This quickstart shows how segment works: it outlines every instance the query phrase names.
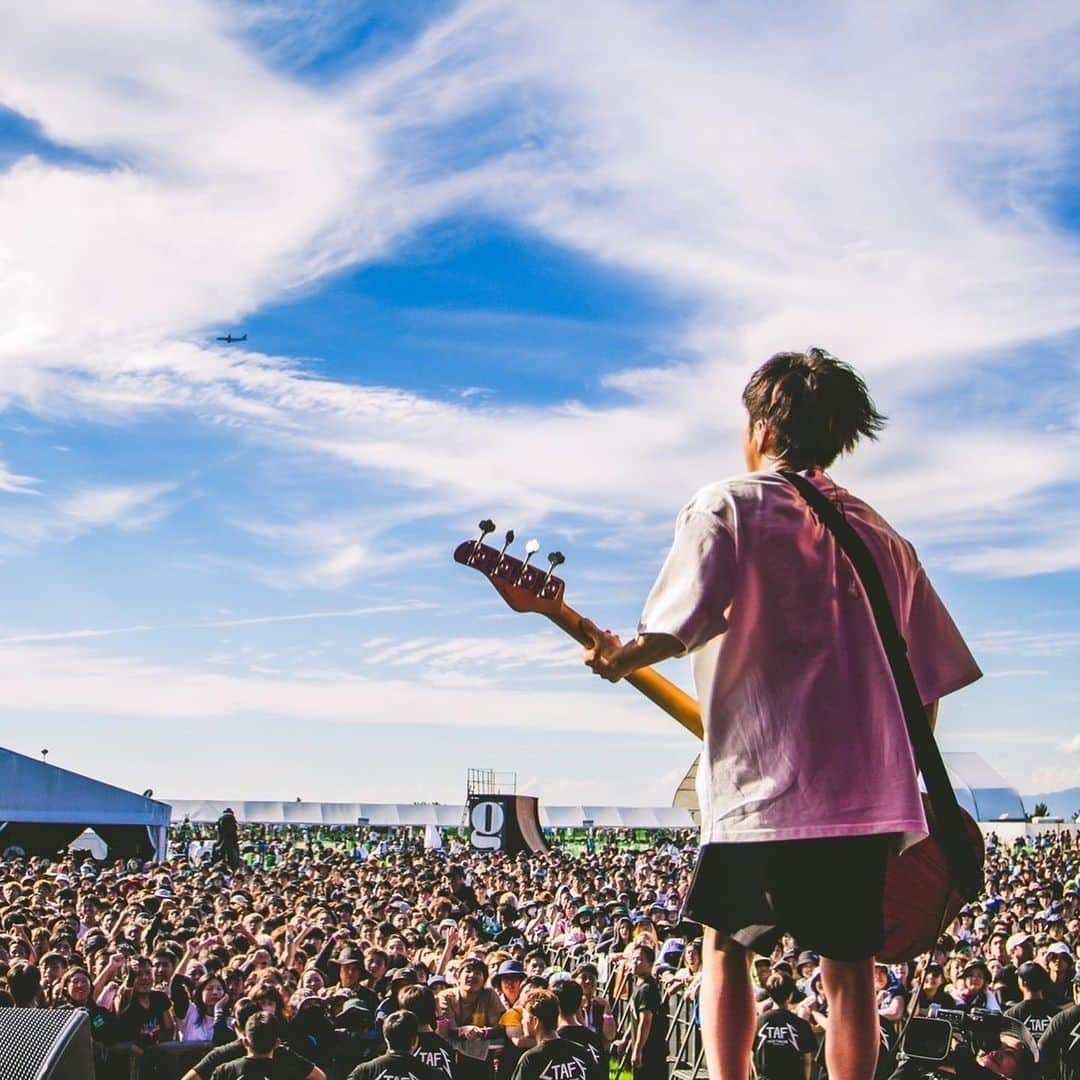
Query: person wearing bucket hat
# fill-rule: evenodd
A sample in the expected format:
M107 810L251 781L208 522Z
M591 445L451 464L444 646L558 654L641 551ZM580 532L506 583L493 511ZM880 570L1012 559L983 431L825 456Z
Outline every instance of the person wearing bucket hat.
M968 962L964 967L961 974L962 991L960 996L962 1005L965 1009L978 1008L997 1013L1002 1013L1001 1003L990 986L992 977L989 967L984 961L976 959Z
M1071 999L1071 983L1076 970L1073 954L1066 942L1053 942L1047 949L1045 958L1050 980L1050 985L1047 992L1047 999L1060 1007L1064 1007Z
M510 959L502 962L490 980L492 986L500 996L507 1008L511 1007L516 1004L526 977L525 967L521 961Z

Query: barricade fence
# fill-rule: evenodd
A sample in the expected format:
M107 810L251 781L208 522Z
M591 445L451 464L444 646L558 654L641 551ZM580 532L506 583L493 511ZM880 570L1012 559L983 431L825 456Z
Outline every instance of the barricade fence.
M95 1045L95 1080L179 1080L214 1047L210 1042L168 1042L141 1048L127 1042L108 1046ZM667 986L662 990L668 1013L668 1027L666 1032L668 1069L671 1080L705 1080L707 1075L696 999L683 994L681 986ZM613 1012L616 1030L611 1056L612 1076L632 1072L633 1042L638 1020L632 993L632 979L624 967L606 955L588 958L599 970L598 983ZM583 958L561 949L552 951L551 960L560 970L572 970ZM331 1069L327 1076L336 1079L338 1070Z
M145 1047L139 1047L129 1043L120 1043L108 1045L95 1044L95 1080L178 1080L214 1048L212 1042L166 1042Z

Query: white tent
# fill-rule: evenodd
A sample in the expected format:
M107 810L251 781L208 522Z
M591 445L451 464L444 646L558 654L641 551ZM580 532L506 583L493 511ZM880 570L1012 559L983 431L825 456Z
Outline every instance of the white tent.
M170 808L165 804L0 747L0 851L17 847L31 854L52 854L68 845L87 828L92 828L107 845L112 857L152 855L160 859L165 857L167 828L170 820Z
M324 826L356 826L361 820L374 827L399 826L437 826L443 828L460 828L465 820L465 805L420 803L408 804L327 803L200 800L169 799L174 820L188 819L194 823L215 822L227 806L232 808L239 822L275 825ZM597 828L630 828L663 830L694 827L691 815L686 809L667 807L572 806L540 806L540 822L544 828L582 828L587 821Z
M1027 819L1019 793L976 752L947 752L942 755L959 804L978 822L1015 821L1023 822ZM698 816L699 812L697 793L695 788L699 758L695 758L675 793L674 805Z
M188 819L194 823L215 822L227 807L232 807L238 822L274 825L321 826L355 826L361 822L374 826L419 826L460 827L464 819L464 807L429 803L401 804L288 802L284 801L198 800L170 799L174 820Z
M942 754L959 802L977 822L1012 821L1026 821L1025 809L1018 792L976 752L951 752Z

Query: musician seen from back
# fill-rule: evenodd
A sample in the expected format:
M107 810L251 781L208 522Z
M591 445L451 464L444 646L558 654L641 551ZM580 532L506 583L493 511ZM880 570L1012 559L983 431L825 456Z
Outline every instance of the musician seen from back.
M981 672L910 544L865 502L839 485L826 471L841 454L878 435L885 423L857 372L821 349L776 354L755 372L743 391L745 474L702 487L678 515L672 547L647 599L636 639L626 643L588 623L587 665L610 682L670 657L690 654L705 731L698 781L703 841L684 912L707 927L701 995L702 1030L710 1076L742 1080L748 1075L756 1020L749 962L755 952L768 954L785 930L818 955L830 1008L827 1066L831 1080L866 1080L874 1074L878 1047L873 961L884 939L883 912L886 862L891 853L928 835L914 757L894 678L868 599L851 563L786 473L799 474L828 498L867 546L880 573L931 725L939 699L977 680ZM806 880L845 882L839 890L805 889Z

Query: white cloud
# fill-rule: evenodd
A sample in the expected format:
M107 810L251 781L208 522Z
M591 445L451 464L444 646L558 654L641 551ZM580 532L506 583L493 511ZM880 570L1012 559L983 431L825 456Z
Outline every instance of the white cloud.
M0 710L14 714L73 714L131 720L209 719L246 716L286 718L294 721L357 724L423 724L453 727L510 725L540 730L671 736L673 724L642 699L626 690L593 693L583 669L581 690L551 691L513 690L485 685L480 693L468 682L459 685L431 684L411 678L365 678L346 672L313 672L307 677L232 675L148 663L126 657L97 655L73 646L0 645Z
M59 515L79 531L107 526L123 528L139 528L154 523L166 512L160 501L163 496L176 489L173 483L144 483L146 484L101 486L87 488L64 500L58 506Z
M1066 3L957 9L835 7L811 15L739 12L598 0L585 15L569 4L495 5L482 0L463 4L404 51L334 87L309 87L272 70L240 42L236 11L196 2L174 11L152 6L13 16L6 29L0 76L5 98L55 139L125 164L96 170L22 160L0 178L0 230L14 273L0 274L0 302L17 316L0 332L0 399L44 413L102 418L175 408L438 495L444 509L498 506L534 520L558 512L638 530L701 482L737 469L738 390L750 364L777 348L819 341L861 366L897 423L885 443L846 471L902 522L951 542L979 534L993 543L952 560L955 567L990 576L1075 568L1075 544L1060 534L1025 543L1004 508L1041 509L1048 490L1070 484L1076 433L1048 433L1009 409L951 417L919 417L929 391L968 386L1026 343L1059 339L1077 329L1080 255L1041 204L1063 174L1067 116L1054 107L1075 88L1075 21ZM495 408L476 395L447 404L402 391L315 379L292 360L198 346L198 336L347 264L383 257L412 229L463 204L511 219L622 270L633 270L695 306L676 369L622 372L606 381L625 396L617 405ZM260 570L268 583L341 587L382 560L370 534L296 542L296 566ZM87 38L109 42L89 55L72 44Z
M37 482L34 477L22 475L12 472L4 462L0 461L0 492L10 494L36 494L34 486Z
M1066 630L1031 631L1020 629L988 631L977 634L973 640L973 646L978 653L1008 654L1014 656L1058 656L1065 655L1080 648L1080 632Z
M1060 791L1080 786L1080 765L1059 763L1036 768L1030 776L1025 776L1026 790L1037 794Z
M535 633L505 638L458 636L449 639L431 636L415 638L393 643L385 642L363 659L371 669L416 666L445 678L452 670L461 674L478 671L543 670L547 678L554 670L565 669L581 676L580 646L560 634L548 633Z
M418 601L379 604L339 610L325 610L245 617L233 617L201 622L172 623L156 625L144 624L106 628L82 628L52 632L34 631L15 633L0 637L0 645L15 645L77 640L160 631L218 629L334 619L350 619L370 616L423 610L434 605Z
M1063 748L1066 752L1073 753L1080 753L1080 734L1077 734L1066 742Z

